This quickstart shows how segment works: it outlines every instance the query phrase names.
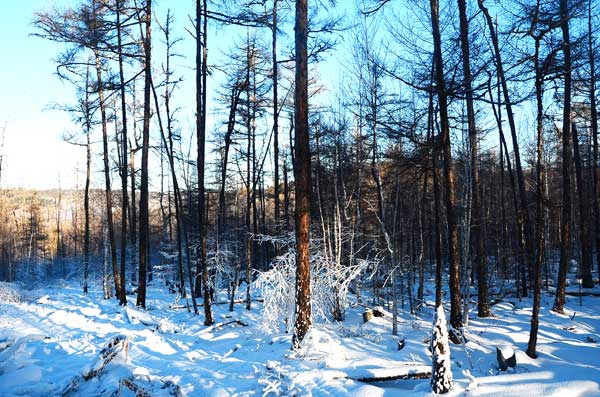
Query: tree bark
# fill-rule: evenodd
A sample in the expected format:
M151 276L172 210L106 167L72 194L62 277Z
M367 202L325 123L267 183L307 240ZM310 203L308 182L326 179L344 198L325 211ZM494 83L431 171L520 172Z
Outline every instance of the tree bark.
M541 276L544 259L544 203L544 192L543 188L545 171L543 161L544 147L543 124L543 72L540 67L539 60L540 37L535 37L535 49L534 60L536 77L535 78L535 84L537 115L536 120L537 131L536 170L536 239L537 244L536 249L536 258L534 280L534 294L530 333L526 354L530 357L537 358L536 348L539 325L539 312L541 304L541 284L542 280Z
M520 209L518 218L519 222L519 227L523 230L522 235L524 242L522 251L527 268L531 277L533 272L533 251L532 236L530 224L530 219L525 188L525 184L521 162L516 126L506 79L496 30L488 9L484 5L484 0L478 0L478 4L485 17L489 29L494 51L497 72L502 88L506 110L510 128L515 160L515 168L517 176L517 184L518 188ZM523 292L527 293L527 287Z
M84 107L85 111L86 143L86 178L84 194L84 215L85 219L84 232L84 256L83 260L84 272L83 289L84 295L88 293L89 264L90 256L90 207L89 203L91 176L91 125L92 113L90 108L89 89L89 66L86 70L86 77L85 100Z
M131 256L132 260L132 271L131 276L132 282L136 282L138 262L138 251L137 228L137 211L135 175L135 152L133 149L131 142L129 142L130 151L129 154L129 169L131 181L131 187L130 216L130 223L129 232L130 244L132 248ZM134 136L135 134L135 117L134 119Z
M296 311L293 340L293 347L298 349L312 323L311 312L310 277L310 212L311 190L311 161L309 141L308 106L308 67L307 44L308 29L307 6L307 0L296 0L295 21L295 99L294 103L295 115L295 182L296 204L295 218L296 230Z
M122 159L120 172L122 189L121 235L121 249L120 278L121 286L120 305L127 305L126 290L126 281L125 273L127 253L127 224L128 200L127 180L128 172L127 159L128 149L127 145L128 141L127 132L127 112L126 107L125 84L123 66L123 55L122 38L121 15L124 4L122 0L117 1L117 9L116 13L117 23L118 57L120 86L121 108L122 130L121 143L122 141Z
M564 309L566 280L567 272L571 256L571 166L572 158L570 137L571 115L571 55L569 25L568 0L560 0L560 11L562 22L561 26L563 42L564 64L564 105L563 110L562 151L563 161L562 165L563 195L562 210L560 224L561 233L560 238L560 260L558 280L553 310L557 312L562 313Z
M115 240L114 227L112 208L112 196L110 172L108 146L107 118L104 93L100 55L98 50L94 48L94 52L97 80L97 91L99 99L99 104L101 116L101 120L103 147L103 155L105 186L105 201L107 217L108 236L113 277L115 288L116 298L121 300L121 285L119 279L119 273L117 265L116 244Z
M592 0L588 4L588 55L590 67L590 90L591 124L593 147L593 175L592 179L593 183L593 202L595 223L596 251L596 260L598 272L598 278L600 283L600 215L599 190L599 168L598 163L599 159L598 140L598 117L596 99L596 81L595 60L593 44L592 17Z
M150 123L150 112L151 100L150 96L151 86L151 25L152 15L151 0L146 0L145 21L145 25L146 29L144 41L144 108L143 121L142 144L142 157L140 187L139 219L139 283L137 299L137 306L144 308L146 307L146 285L147 269L149 257L149 213L148 168Z
M212 312L208 268L206 261L206 220L205 190L204 183L206 120L206 91L207 69L207 0L196 0L196 87L197 123L197 146L198 202L199 242L199 254L197 272L197 278L201 273L205 318L204 324L208 326L214 324ZM199 284L197 281L194 290L197 296L199 289Z
M230 147L232 142L231 138L235 128L235 117L241 93L240 85L236 82L231 94L231 101L226 133L224 139L224 150L221 165L221 176L219 198L218 221L217 220L219 239L223 232L225 216L225 196L226 180L228 160Z
M279 230L280 206L279 171L279 164L278 115L278 76L277 53L277 6L278 0L273 0L273 15L272 38L272 51L273 73L273 144L274 180L274 221L277 233Z
M246 253L246 305L246 310L251 310L251 296L250 294L251 274L253 262L253 246L251 232L252 202L251 189L254 188L254 181L251 172L252 146L251 110L250 75L250 48L249 33L247 33L247 37L246 82L246 106L247 110L246 119L247 146L246 151L246 211L245 215Z
M462 53L463 74L467 113L467 118L470 150L471 164L471 189L472 193L471 224L471 233L473 248L473 259L477 268L478 284L478 317L487 317L491 315L488 300L488 284L487 279L488 275L483 232L482 200L479 170L478 147L478 134L476 128L470 59L469 29L466 5L466 0L458 0L458 5L460 17L460 37Z
M444 74L439 21L439 0L430 0L431 18L434 47L435 70L440 118L441 136L441 142L443 158L444 186L448 228L448 241L450 276L450 296L451 300L450 323L454 329L462 329L462 321L460 283L460 277L459 273L460 267L458 226L455 197L455 176L452 163L450 132Z
M592 273L593 260L592 245L588 220L589 220L589 215L587 197L587 192L584 186L584 179L582 163L579 147L579 140L577 127L573 121L571 128L573 143L573 148L575 168L576 184L578 195L581 250L581 254L580 275L582 279L582 287L587 288L594 288L594 283Z

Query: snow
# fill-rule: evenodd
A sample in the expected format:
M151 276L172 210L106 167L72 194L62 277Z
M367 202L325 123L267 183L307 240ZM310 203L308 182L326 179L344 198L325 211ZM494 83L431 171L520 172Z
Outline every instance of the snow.
M504 358L507 359L513 356L515 353L512 347L510 346L501 346L503 347L499 347L501 353Z
M92 286L89 296L81 294L79 284L68 284L59 286L46 286L43 290L25 291L14 285L0 287L0 396L58 396L77 379L98 366L98 357L109 342L120 335L128 341L128 350L120 353L90 381L79 379L76 390L65 395L113 396L133 396L137 393L127 388L128 382L151 396L373 396L433 396L429 379L402 379L386 381L365 381L431 371L432 356L429 351L434 313L428 305L416 317L399 309L399 333L405 340L405 347L398 351L398 338L391 335L392 323L387 317L375 317L363 325L361 314L365 308L354 303L347 311L345 321L340 323L321 323L312 328L298 351L291 351L291 334L285 333L282 323L278 332L267 333L260 325L263 316L261 302L254 302L252 311L246 311L243 304L237 304L233 313L226 304L214 305L215 327L203 326L203 316L195 316L184 309L170 308L177 298L157 283L148 288L148 311L135 308L135 296L129 296L129 306L121 307L115 299L103 300L100 286ZM466 345L450 345L449 358L455 387L446 396L556 396L600 397L600 297L568 297L565 314L550 312L554 296L543 294L538 345L539 358L534 360L525 355L532 306L530 300L502 302L493 306L494 317L479 320L473 312L465 333ZM515 351L518 366L506 372L499 372L496 360L496 347Z
M437 306L433 323L433 331L431 347L433 354L432 361L431 380L432 390L437 393L445 393L449 391L453 388L453 377L451 365L451 361L448 334L448 327L445 316L443 305Z

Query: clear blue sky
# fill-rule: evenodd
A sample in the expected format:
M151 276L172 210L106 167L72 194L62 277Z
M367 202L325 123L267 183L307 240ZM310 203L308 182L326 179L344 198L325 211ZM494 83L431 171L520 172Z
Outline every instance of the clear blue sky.
M58 102L71 95L71 89L59 81L53 74L54 69L52 59L61 47L28 35L32 32L31 23L34 11L47 7L51 2L42 0L24 0L22 1L2 1L0 5L0 50L3 55L0 65L0 127L6 123L5 158L2 171L2 187L37 187L42 188L58 186L59 172L66 183L71 177L76 164L81 150L61 142L60 138L62 133L70 124L68 115L56 110L46 110L52 102Z

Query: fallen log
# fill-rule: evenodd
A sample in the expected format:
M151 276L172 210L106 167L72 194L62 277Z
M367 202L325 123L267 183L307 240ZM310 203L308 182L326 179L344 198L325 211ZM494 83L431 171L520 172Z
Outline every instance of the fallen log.
M127 318L130 324L136 325L140 323L146 326L158 328L159 324L149 313L137 310L132 309L127 306L124 310Z
M427 365L408 366L386 368L358 369L349 373L346 378L367 383L387 381L400 380L423 379L427 379L431 378L431 366Z
M128 389L135 393L136 397L151 397L151 396L150 392L145 389L141 386L137 385L133 380L128 378L125 378L120 380L120 386L124 386Z
M124 387L133 392L136 397L151 397L154 395L165 395L165 390L170 396L177 397L181 397L181 387L169 380L166 381L160 380L158 385L157 382L152 382L141 380L137 380L132 377L119 379L119 396L121 395L121 391Z
M202 335L231 324L235 324L241 326L248 326L248 324L238 319L228 321L215 324L208 327L198 332L197 335Z
M124 351L126 356L128 352L128 341L126 336L122 335L117 335L100 353L98 358L95 364L89 372L83 374L83 379L87 381L99 375L110 362L122 351Z
M230 301L221 301L217 302L212 302L211 305L226 305L230 304ZM183 309L187 308L187 306L181 305L170 305L169 308L172 309ZM244 304L248 301L245 299L238 299L234 301L234 304ZM252 302L264 303L264 299L252 299ZM202 303L198 303L197 305L198 307L202 307L205 305Z
M75 392L81 383L86 382L101 375L107 365L115 359L119 353L124 352L125 356L127 356L128 348L128 340L126 336L122 335L117 335L109 342L105 348L101 350L97 359L92 367L83 371L80 375L76 375L60 393L61 396L65 396L73 392Z

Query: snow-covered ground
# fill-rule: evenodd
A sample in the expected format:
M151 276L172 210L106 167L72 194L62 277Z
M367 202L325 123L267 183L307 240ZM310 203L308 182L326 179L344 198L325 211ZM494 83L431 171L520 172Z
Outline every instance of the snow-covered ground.
M428 350L433 310L428 306L416 317L401 313L398 338L391 335L392 324L388 318L375 317L366 324L362 323L362 306L354 306L347 311L347 320L341 324L320 324L313 328L304 347L298 353L290 350L291 336L285 333L269 335L257 327L262 308L257 301L249 312L240 303L231 314L225 304L215 305L216 327L203 326L203 316L195 316L176 305L175 298L161 286L150 286L148 293L148 312L142 312L133 305L135 297L130 295L128 308L120 307L116 300L103 300L99 288L86 296L76 284L46 287L42 290L24 291L2 284L0 296L0 396L132 396L137 395L166 396L431 396L428 379L397 380L368 383L358 380L430 371L431 355ZM534 361L524 354L528 338L531 301L507 300L493 306L495 317L486 319L471 317L466 333L466 345L451 345L452 368L455 384L448 396L600 396L600 298L591 296L581 298L568 298L566 316L550 312L552 296L544 296L538 346L539 358ZM514 349L517 359L517 369L499 372L496 360L496 347ZM125 337L127 349L116 352L116 357L102 369L101 350L117 336ZM404 347L398 351L398 341L405 339Z

